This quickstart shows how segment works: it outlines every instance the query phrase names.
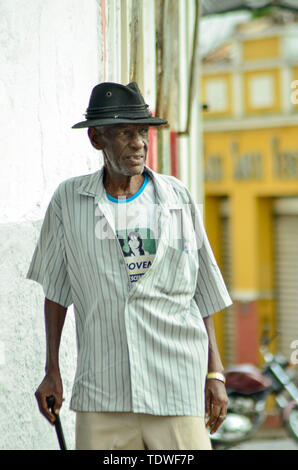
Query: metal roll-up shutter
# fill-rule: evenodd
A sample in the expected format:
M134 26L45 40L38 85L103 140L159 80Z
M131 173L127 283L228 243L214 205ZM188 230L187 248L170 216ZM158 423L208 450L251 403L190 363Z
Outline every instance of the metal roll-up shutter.
M275 290L276 300L277 326L279 331L278 342L280 351L289 359L293 350L290 345L294 340L298 340L298 197L293 198L282 198L276 199L274 207L274 219L275 259Z
M226 285L229 292L231 292L232 284L232 273L231 246L230 223L230 206L228 198L223 198L220 204L221 237L221 244L222 260L221 271ZM224 362L226 368L235 363L235 349L236 327L234 308L232 306L225 309L224 318L225 325L224 338Z

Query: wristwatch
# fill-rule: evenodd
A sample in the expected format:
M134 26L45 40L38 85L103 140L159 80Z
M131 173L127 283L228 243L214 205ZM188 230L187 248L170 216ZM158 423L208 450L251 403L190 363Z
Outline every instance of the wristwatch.
M224 383L226 382L225 376L222 373L218 372L211 372L207 374L206 379L216 379Z

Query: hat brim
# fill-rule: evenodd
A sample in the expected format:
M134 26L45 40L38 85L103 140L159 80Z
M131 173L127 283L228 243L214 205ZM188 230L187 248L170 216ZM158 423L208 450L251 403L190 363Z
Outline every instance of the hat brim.
M149 126L159 126L163 125L168 124L168 121L155 117L150 117L152 118L133 119L117 118L113 118L99 119L82 121L72 126L73 129L78 128L87 128L92 127L112 125L127 124L145 124Z

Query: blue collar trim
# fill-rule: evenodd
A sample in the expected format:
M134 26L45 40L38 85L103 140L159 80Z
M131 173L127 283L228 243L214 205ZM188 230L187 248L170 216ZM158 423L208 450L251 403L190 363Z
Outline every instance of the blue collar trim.
M146 173L144 173L144 180L142 185L138 191L132 196L128 198L124 199L118 199L113 197L106 192L107 199L115 203L125 203L130 202L137 198L139 196L140 196L146 187L148 182L148 174Z

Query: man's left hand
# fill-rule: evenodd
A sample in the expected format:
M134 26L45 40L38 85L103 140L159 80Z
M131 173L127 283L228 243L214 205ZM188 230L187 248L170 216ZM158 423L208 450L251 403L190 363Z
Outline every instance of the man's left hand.
M226 391L225 384L217 379L207 379L205 387L205 407L206 417L208 418L208 422L206 423L206 427L210 427L210 434L214 434L223 422L225 418L227 413L228 397Z

